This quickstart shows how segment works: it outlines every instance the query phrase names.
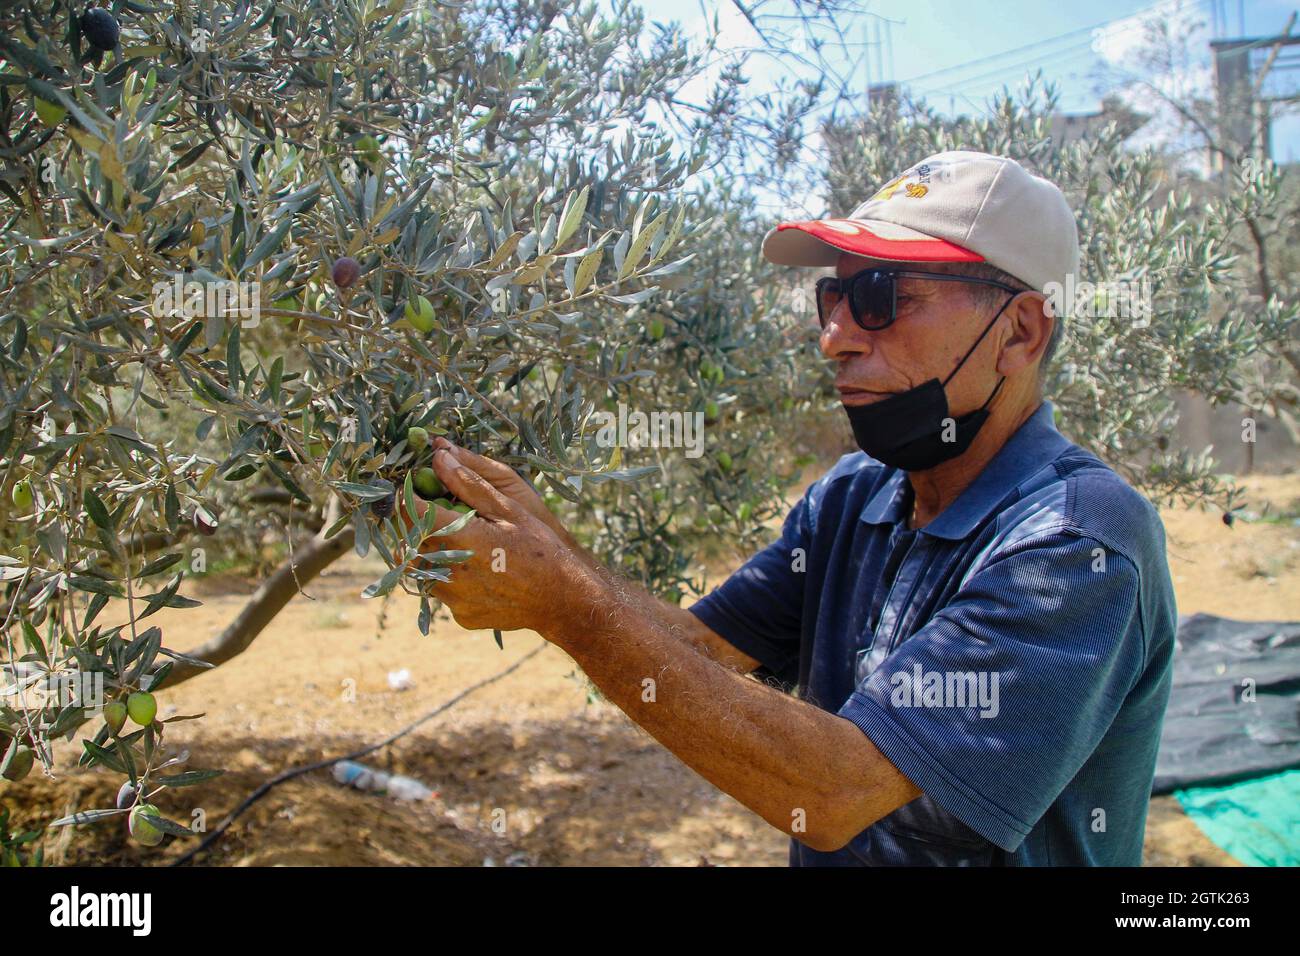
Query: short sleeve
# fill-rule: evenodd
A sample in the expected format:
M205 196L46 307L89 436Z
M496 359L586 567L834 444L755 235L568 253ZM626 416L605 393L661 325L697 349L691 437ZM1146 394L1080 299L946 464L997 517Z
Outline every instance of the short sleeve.
M935 802L1002 849L1012 853L1095 751L1142 672L1145 653L1137 568L1128 558L1085 536L1063 530L995 557L969 579L947 605L864 678L838 713L857 724L889 760Z
M783 685L792 686L797 682L802 617L811 533L809 496L805 494L786 517L780 538L753 556L722 584L688 609L707 626L742 652L760 661L763 670L758 676L775 676Z

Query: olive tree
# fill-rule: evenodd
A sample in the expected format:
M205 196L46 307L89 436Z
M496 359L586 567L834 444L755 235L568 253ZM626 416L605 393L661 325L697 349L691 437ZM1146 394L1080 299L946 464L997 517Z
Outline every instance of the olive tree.
M763 284L755 249L765 227L729 161L766 128L742 122L741 70L724 70L707 105L681 103L674 94L703 68L706 54L626 4L606 18L591 4L318 0L158 7L126 0L89 13L79 4L27 0L0 11L0 568L7 695L0 704L0 745L7 779L56 768L53 741L82 734L79 763L123 776L120 804L55 820L61 825L130 816L132 833L144 844L191 832L149 802L162 790L205 782L221 770L188 768L165 745L188 714L159 720L152 693L239 654L309 580L347 551L379 555L388 569L362 596L418 595L417 627L426 634L437 610L426 585L450 576L463 551L418 552L430 520L407 527L393 516L399 495L410 512L437 433L512 465L565 509L597 556L672 598L700 589L690 559L707 535L725 528L742 547L755 541L789 477L779 453L808 404L774 397L773 382L795 383L807 374L808 328L752 291ZM161 609L195 607L188 582L210 562L258 547L269 533L285 547L235 621L197 646L181 647L149 618ZM669 432L622 427L622 410L665 416ZM779 115L783 130L812 107L803 94ZM13 837L5 820L6 859L37 830ZM421 496L446 494L422 477Z

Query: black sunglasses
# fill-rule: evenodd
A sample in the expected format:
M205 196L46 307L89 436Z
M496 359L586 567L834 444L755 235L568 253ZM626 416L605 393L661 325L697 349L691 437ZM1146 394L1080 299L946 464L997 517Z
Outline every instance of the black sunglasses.
M850 311L856 323L865 330L878 331L891 325L897 319L898 280L901 276L991 285L1016 294L1025 291L994 280L929 272L873 267L844 278L831 276L818 279L815 288L820 325L824 329L830 316L843 298L847 296Z

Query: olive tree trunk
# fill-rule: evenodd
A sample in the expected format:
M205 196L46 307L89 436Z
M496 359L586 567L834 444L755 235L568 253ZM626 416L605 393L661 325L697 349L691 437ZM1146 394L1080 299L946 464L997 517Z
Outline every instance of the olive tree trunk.
M321 531L307 539L260 585L236 618L220 633L198 648L183 652L188 656L214 666L224 663L245 651L272 620L304 586L353 547L356 532L350 525L327 540L323 537L324 531L337 520L338 510L337 499L332 499ZM178 660L159 687L172 687L209 669Z

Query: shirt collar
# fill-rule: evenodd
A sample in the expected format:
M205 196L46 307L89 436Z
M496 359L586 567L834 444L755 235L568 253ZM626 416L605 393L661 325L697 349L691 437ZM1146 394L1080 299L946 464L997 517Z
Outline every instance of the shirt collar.
M876 524L893 524L906 521L911 503L905 472L894 468L892 473L867 502L861 513L860 520Z
M1059 456L1073 444L1056 429L1054 422L1054 405L1045 400L1007 441L976 478L948 507L920 531L931 536L954 540L965 538L1008 493ZM860 520L872 523L905 523L911 498L905 472L894 468L892 474L869 500L861 513Z

